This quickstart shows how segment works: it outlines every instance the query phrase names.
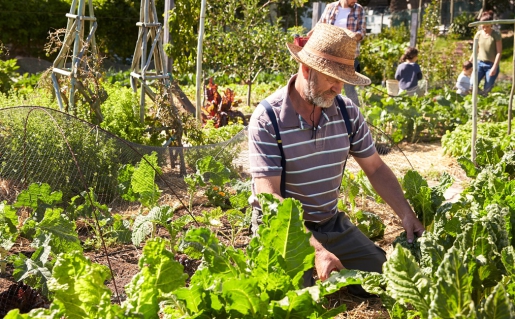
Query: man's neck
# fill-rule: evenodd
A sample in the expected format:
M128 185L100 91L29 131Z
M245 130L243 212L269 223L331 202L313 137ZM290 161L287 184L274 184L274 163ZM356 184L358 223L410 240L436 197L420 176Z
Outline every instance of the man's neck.
M350 7L347 3L347 1L339 1L341 7L344 8L350 8Z

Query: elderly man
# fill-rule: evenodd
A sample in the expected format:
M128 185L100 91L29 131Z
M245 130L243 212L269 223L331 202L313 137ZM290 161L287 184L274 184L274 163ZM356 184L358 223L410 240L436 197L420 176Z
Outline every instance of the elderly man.
M400 218L410 241L416 235L421 236L424 229L405 199L401 188L395 176L378 155L368 128L359 110L350 100L339 95L344 83L355 85L369 85L370 79L354 71L354 58L356 43L349 30L327 24L317 24L310 38L304 47L287 44L293 58L299 62L299 72L290 79L287 85L270 96L257 107L251 118L249 126L249 147L250 169L253 181L253 196L250 201L256 206L255 194L270 193L280 199L288 197L297 199L303 204L305 225L312 234L311 243L315 250L315 266L318 277L322 280L327 279L332 271L344 268L380 272L386 259L385 252L368 239L349 219L345 214L337 210L337 203L344 166L349 153L355 158L378 193L393 209ZM336 97L346 104L346 110L352 126L352 144L349 138L344 118ZM279 133L275 129L264 103L274 112ZM258 227L260 209L254 209L253 220L253 231ZM305 287L313 284L312 272L305 275ZM283 156L278 144L277 133L281 134Z

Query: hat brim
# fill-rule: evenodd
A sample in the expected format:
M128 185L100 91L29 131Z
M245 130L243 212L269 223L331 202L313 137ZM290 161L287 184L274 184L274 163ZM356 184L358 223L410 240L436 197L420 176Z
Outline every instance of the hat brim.
M371 80L367 77L355 71L354 66L338 63L339 62L330 61L312 54L308 53L299 46L291 43L287 43L287 46L293 58L298 62L304 64L317 71L334 78L349 84L363 86L371 84Z

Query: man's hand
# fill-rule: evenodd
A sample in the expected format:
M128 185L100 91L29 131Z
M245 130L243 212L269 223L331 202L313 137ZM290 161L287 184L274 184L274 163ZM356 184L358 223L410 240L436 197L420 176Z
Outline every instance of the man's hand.
M497 71L497 67L493 68L492 67L489 73L489 76L492 77L496 75Z
M422 235L424 231L424 227L423 225L414 214L409 214L405 215L402 221L403 228L405 229L407 235L408 243L413 243L415 234L418 237L422 236Z
M333 270L340 270L344 268L339 259L335 255L324 248L316 249L315 256L315 266L318 276L321 281L325 281L330 275Z

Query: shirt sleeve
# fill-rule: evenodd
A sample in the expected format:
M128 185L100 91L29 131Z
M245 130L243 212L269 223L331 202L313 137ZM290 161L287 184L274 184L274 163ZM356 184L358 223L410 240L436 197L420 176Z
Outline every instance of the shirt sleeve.
M401 79L400 72L401 74L401 70L402 68L400 63L396 70L395 77L396 80L400 80Z
M352 126L355 133L350 147L350 154L355 157L361 158L365 158L373 155L376 151L373 138L370 130L363 116L358 107L352 104L353 108L346 108L353 122Z
M365 38L366 34L366 19L364 15L364 10L362 6L358 6L356 11L357 17L357 22L356 20L357 25L357 29L356 32L359 32L362 36L360 42Z
M248 130L249 138L249 156L250 174L254 177L280 176L282 171L281 162L281 154L278 146L274 129L263 106L259 105L252 116L249 122Z
M330 16L333 6L332 4L328 4L325 8L320 18L317 23L329 23L329 20Z

